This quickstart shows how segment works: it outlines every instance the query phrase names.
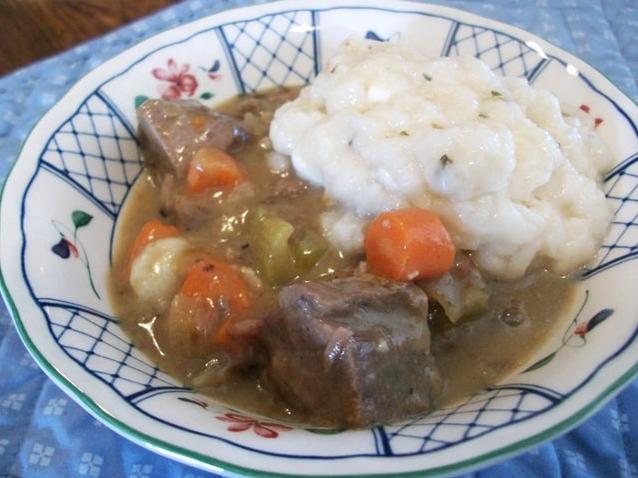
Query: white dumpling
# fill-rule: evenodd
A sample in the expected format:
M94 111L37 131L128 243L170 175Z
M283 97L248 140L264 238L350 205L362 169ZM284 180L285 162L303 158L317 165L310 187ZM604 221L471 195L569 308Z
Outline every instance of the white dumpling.
M569 116L562 113L570 108L549 92L530 85L525 79L500 76L479 59L468 57L431 58L406 45L352 38L344 41L326 67L300 93L296 99L281 106L275 113L269 132L274 152L289 156L296 175L323 189L326 197L334 204L331 211L324 214L321 222L330 243L347 254L363 253L363 232L371 219L384 211L412 207L427 208L440 216L458 248L474 251L479 268L493 277L508 279L522 276L535 261L559 273L571 272L593 258L607 231L613 212L601 188L600 175L609 168L613 159L588 116L578 109Z

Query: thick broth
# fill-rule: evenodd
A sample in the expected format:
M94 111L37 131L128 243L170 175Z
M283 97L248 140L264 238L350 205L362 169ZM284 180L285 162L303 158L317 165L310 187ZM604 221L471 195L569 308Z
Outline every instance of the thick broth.
M553 332L573 297L572 280L539 270L518 281L506 283L489 282L490 298L490 312L453 326L435 309L431 312L432 350L444 381L444 387L440 405L450 404L499 381L525 364L528 358ZM120 216L114 266L111 276L111 298L122 326L138 347L154 359L162 369L190 385L233 406L265 415L315 425L324 425L311 416L306 416L290 409L262 388L257 375L247 373L221 385L209 386L198 375L206 367L206 359L179 359L166 352L162 344L167 342L160 328L154 326L157 319L156 314L137 300L122 272L129 248L142 225L150 219L162 218L158 187L152 174L146 171L132 190L124 212ZM237 264L255 268L245 227L246 212L265 201L269 201L269 208L297 227L301 225L319 231L319 214L327 207L321 190L311 188L307 194L285 200L269 200L276 182L286 177L294 179L294 172L272 173L265 158L268 148L267 133L272 111L280 101L276 100L269 105L248 96L233 99L222 107L224 111L241 116L247 111L259 132L236 156L245 168L255 195L231 199L229 194L213 194L210 201L217 201L218 207L202 225L186 232L189 240L200 249ZM351 275L362 258L345 256L337 251L330 251L322 257L314 268L298 280L327 279ZM264 286L255 298L253 309L256 317L262 317L276 310L276 289ZM517 326L506 325L499 315L512 303L518 303L530 318Z

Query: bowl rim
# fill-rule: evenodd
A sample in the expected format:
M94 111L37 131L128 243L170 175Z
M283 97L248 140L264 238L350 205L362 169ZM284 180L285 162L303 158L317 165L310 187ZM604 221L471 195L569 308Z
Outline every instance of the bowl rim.
M199 23L204 23L215 17L250 14L259 9L262 15L306 8L319 11L335 8L373 9L378 8L405 13L415 12L447 15L454 20L463 15L465 21L472 21L517 36L523 35L541 45L548 45L561 54L561 58L577 65L580 71L587 70L588 75L604 81L608 91L618 94L638 108L638 103L595 67L558 46L521 28L460 9L430 3L400 0L322 0L281 0L272 2L228 9L198 18L194 20L158 31L118 52L84 74L65 90L56 102L40 115L22 141L14 160L0 189L0 205L4 205L5 193L14 176L33 132L50 112L72 95L75 88L98 70L110 65L115 66L122 56L141 46L157 41L157 37L179 29L188 29ZM206 465L222 473L235 473L248 476L289 477L323 477L327 475L281 473L245 467L176 445L133 428L112 415L65 377L64 372L49 362L45 355L33 342L26 329L16 303L12 297L0 261L0 292L20 338L28 351L48 377L70 397L95 418L129 440L150 450L192 466ZM362 473L331 475L341 477L370 477L395 476L406 477L437 476L463 472L514 456L528 449L568 432L600 409L615 395L621 392L638 374L638 363L635 363L585 405L552 426L530 436L464 460L440 466L420 470L386 473ZM3 219L0 207L0 225Z

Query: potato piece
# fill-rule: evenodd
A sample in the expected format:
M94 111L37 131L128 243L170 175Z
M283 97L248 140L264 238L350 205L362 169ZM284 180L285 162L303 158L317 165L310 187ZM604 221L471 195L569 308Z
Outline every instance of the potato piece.
M180 259L190 246L184 238L167 238L155 241L147 245L133 262L131 269L130 280L131 287L141 301L148 303L159 311L165 309L172 299L180 284L180 276L179 269Z
M163 328L165 340L164 346L174 355L184 358L204 358L215 350L215 338L225 318L221 308L206 307L202 302L195 298L177 294L173 299L168 310L168 314L164 317L160 323Z
M451 271L438 278L419 282L420 286L425 290L429 297L440 304L449 320L454 324L468 320L488 310L489 306L489 295L486 283L479 271L465 255L459 254Z

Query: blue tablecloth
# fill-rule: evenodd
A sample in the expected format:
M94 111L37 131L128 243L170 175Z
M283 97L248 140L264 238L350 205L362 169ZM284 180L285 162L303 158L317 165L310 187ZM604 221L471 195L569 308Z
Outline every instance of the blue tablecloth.
M133 444L103 426L73 402L38 369L21 343L4 307L0 307L0 477L114 477L125 476L133 478L170 477L193 478L209 475L159 456ZM638 55L638 3L634 0L497 0L484 1L455 0L431 2L456 7L519 26L563 47L598 68L633 99L637 99ZM154 33L221 10L256 3L250 0L209 1L194 0L182 3L89 43L0 79L0 178L4 178L17 153L21 143L39 117L81 76L110 57ZM518 457L471 475L487 477L506 476L563 476L638 477L638 380L614 400L583 424L566 435Z

